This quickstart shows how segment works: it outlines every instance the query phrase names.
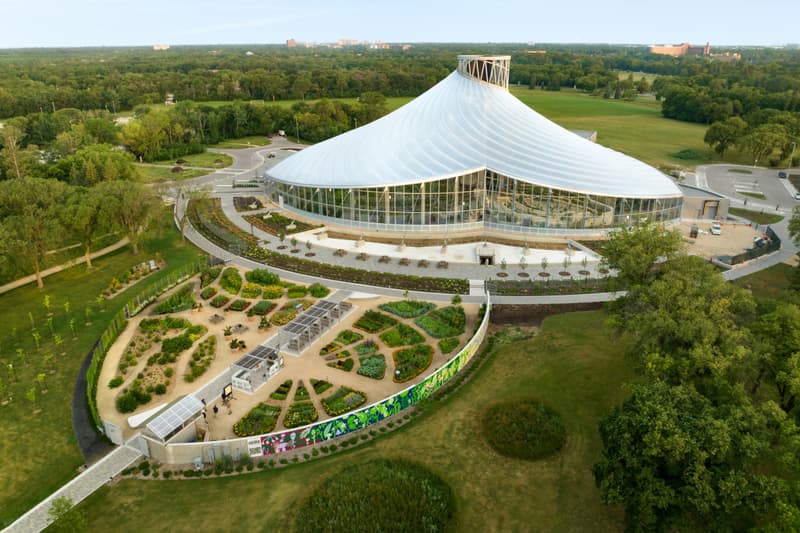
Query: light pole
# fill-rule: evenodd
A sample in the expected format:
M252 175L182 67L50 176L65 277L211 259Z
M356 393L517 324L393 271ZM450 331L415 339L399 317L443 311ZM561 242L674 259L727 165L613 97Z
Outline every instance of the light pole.
M794 163L793 162L795 149L796 147L796 142L792 142L792 149L789 160L789 164L790 168Z
M296 134L297 142L299 145L299 127L298 122L296 114L294 117L296 128Z

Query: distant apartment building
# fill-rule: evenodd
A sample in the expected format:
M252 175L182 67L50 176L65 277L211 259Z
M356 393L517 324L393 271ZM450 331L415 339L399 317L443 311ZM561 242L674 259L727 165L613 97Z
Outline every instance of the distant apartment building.
M288 39L286 42L286 46L290 48L294 48L297 47L297 43L296 40L292 38L293 39Z
M693 46L688 43L683 43L679 45L654 45L650 46L650 52L654 54L667 55L675 57L686 56L707 56L711 55L710 50L710 43L708 43L704 46Z
M156 51L162 51L170 49L170 45L166 44L157 44L152 46L152 49Z

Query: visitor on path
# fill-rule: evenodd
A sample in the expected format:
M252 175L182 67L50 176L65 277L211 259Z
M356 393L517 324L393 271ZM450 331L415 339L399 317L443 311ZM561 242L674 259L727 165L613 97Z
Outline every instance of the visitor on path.
M214 416L216 419L219 409L217 405L215 405L214 404L213 409Z

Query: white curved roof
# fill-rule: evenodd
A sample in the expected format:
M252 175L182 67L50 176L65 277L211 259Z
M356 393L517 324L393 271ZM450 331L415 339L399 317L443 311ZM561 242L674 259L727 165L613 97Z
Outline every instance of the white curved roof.
M526 182L570 191L633 198L681 197L681 192L672 180L656 169L631 157L586 140L543 117L502 88L471 79L455 71L438 84L401 108L371 123L305 149L293 155L267 171L268 176L279 181L303 186L353 188L408 184L454 176L485 168Z

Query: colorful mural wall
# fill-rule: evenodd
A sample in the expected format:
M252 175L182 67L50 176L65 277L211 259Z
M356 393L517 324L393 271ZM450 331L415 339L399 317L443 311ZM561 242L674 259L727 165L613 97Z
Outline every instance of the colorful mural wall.
M452 359L444 366L432 374L425 380L381 401L358 410L329 420L288 431L273 433L248 440L248 446L253 456L276 454L305 446L324 442L364 428L400 413L429 396L445 384L467 365L477 351L484 338L488 327L491 303L487 300L485 314L477 331L468 344Z

